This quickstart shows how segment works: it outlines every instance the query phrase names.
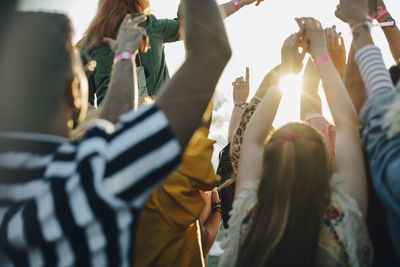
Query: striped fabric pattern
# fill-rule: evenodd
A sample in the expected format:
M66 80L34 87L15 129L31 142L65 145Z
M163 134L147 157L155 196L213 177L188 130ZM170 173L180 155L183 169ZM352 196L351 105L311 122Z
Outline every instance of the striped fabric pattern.
M92 126L83 141L74 144L56 137L41 135L13 133L0 135L0 266L131 266L131 237L134 232L136 219L150 194L180 163L181 149L170 129L165 115L155 106L148 106L135 113L129 113L123 116L113 132L109 133L101 126Z
M379 92L386 91L384 90L395 91L394 86L389 73L384 63L383 58L381 52L379 48L373 45L367 45L357 51L355 58L360 70L360 72L366 87L369 98Z

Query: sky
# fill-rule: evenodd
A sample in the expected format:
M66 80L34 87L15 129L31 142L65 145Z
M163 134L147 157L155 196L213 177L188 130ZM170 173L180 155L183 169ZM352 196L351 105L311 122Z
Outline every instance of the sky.
M280 50L285 38L298 30L294 17L314 17L320 21L324 27L335 25L342 34L348 50L351 40L351 32L348 26L333 15L340 0L266 0L259 6L246 6L225 20L225 24L232 49L233 55L220 80L217 89L213 122L210 136L217 140L213 161L216 166L218 153L226 144L226 138L228 131L228 124L233 106L232 93L232 83L238 76L244 76L246 66L250 67L250 97L254 94L266 73L280 63ZM99 0L21 0L19 9L24 10L40 10L61 12L67 14L72 21L75 30L74 41L78 41L81 37L95 14ZM291 121L299 121L299 102L301 74L288 80L285 84L285 92L274 125L279 126ZM175 18L180 0L151 0L151 7L154 15L159 18ZM184 58L184 51L183 42L165 45L166 59L171 75L179 68ZM382 50L386 66L390 67L394 62L385 38L380 28L375 26L372 31L375 42ZM385 3L389 11L395 19L400 17L400 0L386 0ZM323 112L328 120L332 120L327 107L322 90L319 91L323 98ZM227 1L217 1L221 4L227 2Z

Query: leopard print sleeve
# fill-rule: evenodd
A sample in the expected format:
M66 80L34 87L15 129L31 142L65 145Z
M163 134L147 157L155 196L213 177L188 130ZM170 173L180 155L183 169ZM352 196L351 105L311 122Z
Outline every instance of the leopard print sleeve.
M233 171L233 178L236 178L237 171L240 154L241 148L242 146L244 133L250 120L258 106L261 101L261 99L257 97L253 97L251 101L247 104L243 113L241 121L239 125L234 134L231 145L231 150L230 152L231 156L231 160Z

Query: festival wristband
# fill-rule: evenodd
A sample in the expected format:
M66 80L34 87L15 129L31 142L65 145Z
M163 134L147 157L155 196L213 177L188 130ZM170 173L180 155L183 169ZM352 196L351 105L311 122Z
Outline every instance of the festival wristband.
M232 0L231 2L234 4L237 10L241 9L242 6L240 4L237 0Z
M390 13L386 10L381 10L376 18L375 18L377 21L382 17L387 14L388 14Z
M127 60L131 60L132 62L133 58L133 53L126 51L125 51L121 53L114 58L114 64L116 64L120 62L120 61Z
M329 55L324 55L326 56L321 56L315 59L314 62L317 66L318 65L325 62L331 61L331 59Z

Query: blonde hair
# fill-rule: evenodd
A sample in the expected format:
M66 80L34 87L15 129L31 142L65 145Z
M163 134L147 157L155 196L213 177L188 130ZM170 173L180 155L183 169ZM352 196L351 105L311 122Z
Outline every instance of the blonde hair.
M333 173L332 159L330 149L324 137L316 130L307 124L299 123L290 123L275 131L271 136L265 146L263 174L258 189L257 204L249 231L239 251L237 266L243 267L252 266L315 266L315 261L323 213L329 202L330 196L330 187L329 180Z

